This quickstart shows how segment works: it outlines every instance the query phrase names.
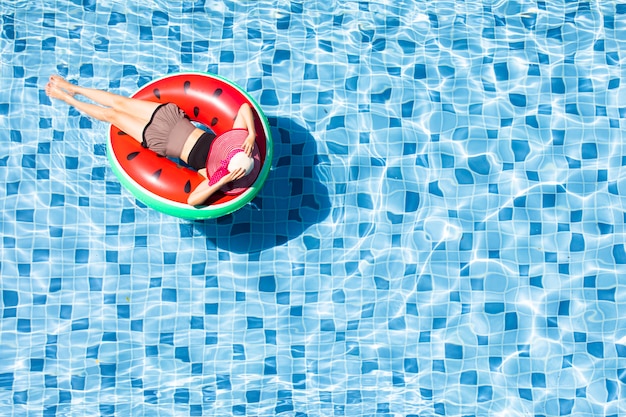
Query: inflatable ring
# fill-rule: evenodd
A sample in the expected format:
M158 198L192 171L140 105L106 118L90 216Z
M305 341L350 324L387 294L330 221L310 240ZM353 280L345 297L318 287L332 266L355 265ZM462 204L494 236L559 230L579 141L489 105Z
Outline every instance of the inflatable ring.
M111 126L107 148L107 154L112 169L124 187L128 189L137 199L154 209L173 216L189 219L201 219L214 218L226 215L242 207L255 197L264 183L269 173L273 153L272 140L268 122L256 101L237 85L221 77L212 74L191 72L173 74L154 80L141 88L131 97L163 103L172 102L177 104L191 119L211 128L218 136L232 128L233 122L241 105L247 102L251 107L254 115L257 135L256 144L260 152L261 168L255 182L241 194L233 195L218 193L210 197L205 206L194 207L186 203L188 195L205 179L197 171L183 166L142 146L140 142L131 138L114 126Z

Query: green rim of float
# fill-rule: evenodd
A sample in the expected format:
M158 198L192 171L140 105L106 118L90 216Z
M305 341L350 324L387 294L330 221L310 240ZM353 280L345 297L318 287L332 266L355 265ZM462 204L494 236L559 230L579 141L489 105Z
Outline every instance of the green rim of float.
M163 80L177 76L194 75L199 75L220 81L236 90L254 109L262 125L266 141L265 152L265 157L262 162L262 167L254 183L242 193L228 201L215 203L205 206L194 206L170 200L148 190L142 186L125 171L115 155L110 135L107 141L107 154L112 170L118 178L122 185L132 193L136 198L149 207L166 214L185 219L210 219L227 215L241 208L248 203L257 195L264 184L270 172L273 155L273 142L268 121L256 100L234 82L218 75L202 72L181 72L167 75L154 80L140 88L140 92Z

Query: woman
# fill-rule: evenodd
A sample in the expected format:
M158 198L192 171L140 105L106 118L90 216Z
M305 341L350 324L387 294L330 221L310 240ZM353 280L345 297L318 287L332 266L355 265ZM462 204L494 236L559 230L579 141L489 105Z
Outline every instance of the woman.
M159 154L180 159L195 169L206 178L207 174L205 165L210 147L215 135L193 125L181 109L173 103L164 104L145 100L133 99L101 90L88 88L73 84L57 75L52 75L46 87L46 94L50 97L61 100L88 115L99 120L112 124L144 145ZM245 173L244 169L238 168L225 175L212 185L207 178L190 193L187 203L191 205L199 205L218 190L228 183L243 177ZM256 135L252 110L245 102L240 108L233 124L233 129L246 129L248 134L241 147L249 158L252 153ZM88 103L77 99L75 95L81 95L98 104Z

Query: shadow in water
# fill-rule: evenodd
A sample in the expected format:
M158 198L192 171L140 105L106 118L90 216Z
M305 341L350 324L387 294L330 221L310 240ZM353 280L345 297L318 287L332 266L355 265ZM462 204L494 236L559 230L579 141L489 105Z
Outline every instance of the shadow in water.
M274 153L272 169L263 187L251 203L231 214L217 219L191 222L195 236L199 233L207 238L207 249L218 248L239 253L255 253L284 243L300 235L312 225L322 221L330 214L330 201L327 188L317 179L321 167L328 161L317 155L316 143L311 135L301 126L289 119L283 118L268 118L274 143Z

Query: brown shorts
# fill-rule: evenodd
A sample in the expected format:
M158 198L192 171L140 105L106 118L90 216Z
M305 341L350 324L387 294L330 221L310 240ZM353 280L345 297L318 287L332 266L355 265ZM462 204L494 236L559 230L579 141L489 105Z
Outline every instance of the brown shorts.
M183 147L188 137L196 128L190 121L187 115L175 103L167 103L159 106L154 112L151 119L145 127L143 133L143 144L147 147L160 155L180 158Z

